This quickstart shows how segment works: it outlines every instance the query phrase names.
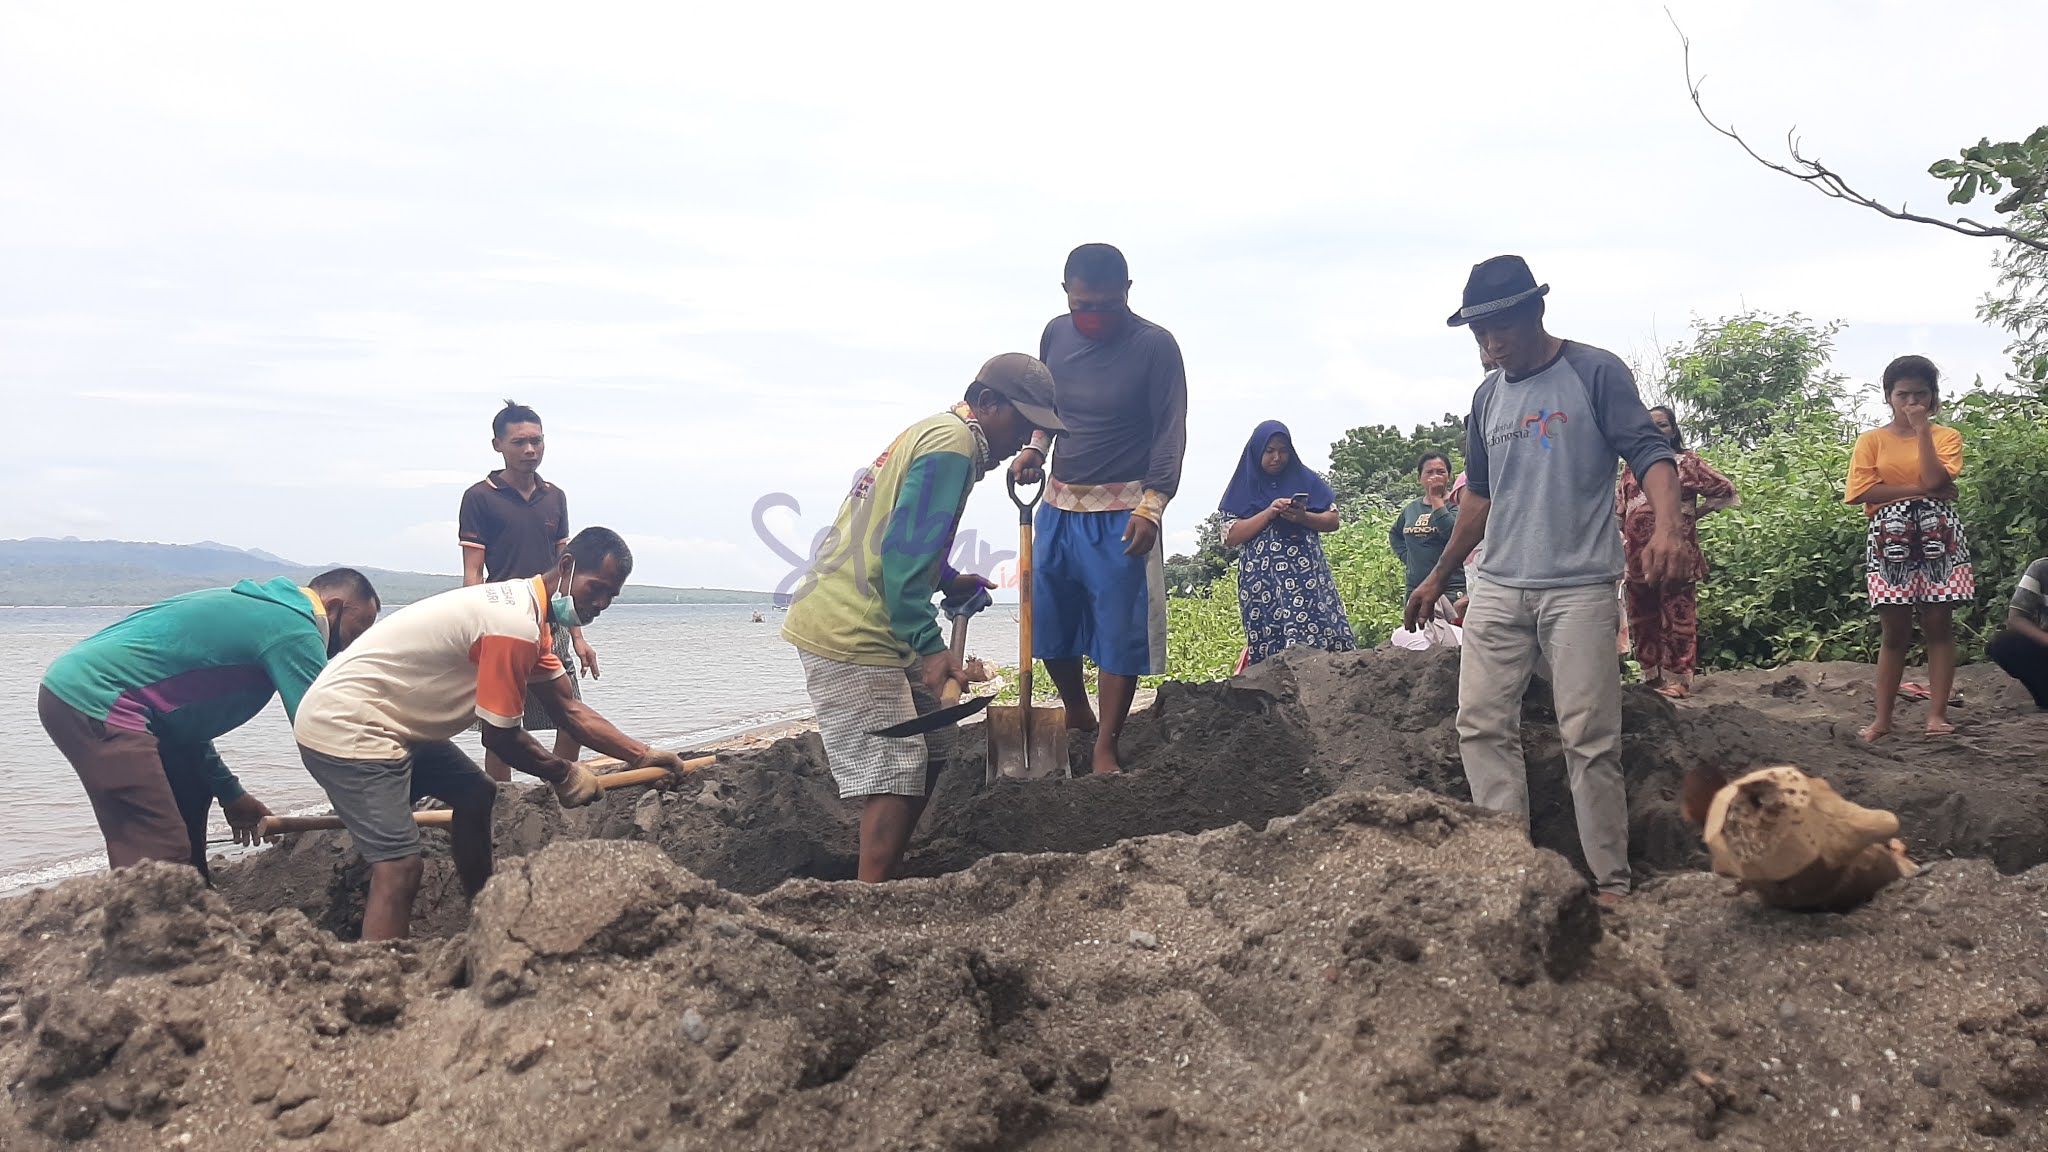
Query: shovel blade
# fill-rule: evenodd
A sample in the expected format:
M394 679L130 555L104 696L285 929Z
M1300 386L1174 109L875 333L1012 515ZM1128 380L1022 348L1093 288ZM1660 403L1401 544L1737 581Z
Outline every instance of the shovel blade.
M990 707L985 722L987 745L987 783L1000 779L1034 780L1070 776L1065 708L1009 706Z
M883 729L869 731L868 735L889 738L901 738L917 736L959 723L985 708L994 697L990 695L982 695Z

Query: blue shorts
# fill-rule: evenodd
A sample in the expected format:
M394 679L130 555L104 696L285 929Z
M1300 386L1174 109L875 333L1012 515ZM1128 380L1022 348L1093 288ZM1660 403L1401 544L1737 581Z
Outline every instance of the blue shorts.
M1034 526L1032 598L1034 655L1041 660L1089 658L1102 672L1126 676L1165 674L1167 658L1166 603L1162 539L1143 557L1126 556L1123 535L1131 511L1077 512L1046 506L1038 508Z

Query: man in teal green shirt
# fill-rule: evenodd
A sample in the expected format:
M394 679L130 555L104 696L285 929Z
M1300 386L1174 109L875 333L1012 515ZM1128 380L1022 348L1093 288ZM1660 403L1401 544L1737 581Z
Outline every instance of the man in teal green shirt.
M268 808L244 790L211 741L253 718L276 695L293 718L301 699L330 656L342 650L374 623L380 606L373 586L356 570L336 568L303 587L287 577L189 593L137 611L78 644L49 666L38 694L38 713L46 731L81 778L105 838L110 867L124 867L144 860L189 861L205 875L206 822L212 803L218 799L239 842L252 843Z
M793 594L782 635L798 649L829 766L842 798L862 800L858 879L875 883L894 877L938 774L952 755L954 731L949 727L920 738L886 738L869 733L935 710L946 683L966 684L966 673L945 642L932 605L970 489L996 462L1012 457L1036 430L1063 430L1053 410L1053 379L1041 361L1019 352L991 358L968 387L964 402L911 426L857 476L837 516ZM985 585L973 576L955 576L946 591L964 598Z

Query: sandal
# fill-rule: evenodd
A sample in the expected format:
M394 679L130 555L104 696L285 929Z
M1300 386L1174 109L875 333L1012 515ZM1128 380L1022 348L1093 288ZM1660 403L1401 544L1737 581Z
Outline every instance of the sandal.
M1674 700L1688 699L1692 695L1685 685L1674 683L1664 683L1652 689L1656 693L1666 698Z
M1932 697L1930 690L1924 686L1916 683L1902 683L1898 692L1899 697L1911 701L1929 701ZM1952 689L1949 701L1950 707L1962 707L1965 702L1961 691Z

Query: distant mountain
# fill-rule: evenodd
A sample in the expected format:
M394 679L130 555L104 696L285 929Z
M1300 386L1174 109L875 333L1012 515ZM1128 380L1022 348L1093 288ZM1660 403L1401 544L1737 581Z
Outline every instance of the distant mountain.
M84 541L71 537L0 540L0 605L94 606L144 604L196 589L226 585L245 578L266 579L284 574L303 581L338 564L304 565L261 550L246 550L210 541L189 545L104 540ZM629 585L619 603L659 603L769 605L770 593L740 590ZM395 571L356 566L377 588L386 605L408 603L460 585L460 576Z

